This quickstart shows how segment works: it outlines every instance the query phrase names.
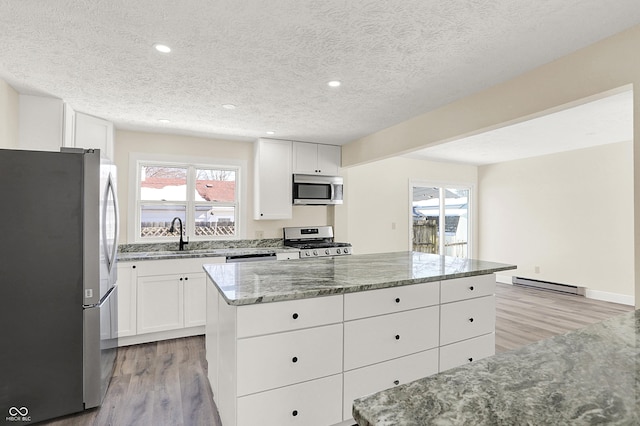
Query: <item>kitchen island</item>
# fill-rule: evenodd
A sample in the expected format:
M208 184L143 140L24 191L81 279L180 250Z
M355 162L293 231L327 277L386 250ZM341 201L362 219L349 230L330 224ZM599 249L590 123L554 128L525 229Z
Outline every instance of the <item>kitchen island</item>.
M206 347L209 379L224 426L298 424L307 426L314 425L352 424L351 411L353 399L495 354L495 272L514 269L512 265L412 252L400 252L302 260L204 265L207 278L207 304Z
M535 343L514 351L507 352L365 397L354 402L353 413L360 426L443 425L592 425L596 424L619 425L640 425L640 311L636 310L587 327Z

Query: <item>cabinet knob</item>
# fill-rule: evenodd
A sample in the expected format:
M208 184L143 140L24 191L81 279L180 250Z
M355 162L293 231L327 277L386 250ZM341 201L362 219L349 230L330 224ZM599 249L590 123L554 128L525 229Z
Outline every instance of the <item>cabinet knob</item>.
M475 290L474 289L474 286L470 286L469 289L471 291Z
M136 265L132 265L132 268L135 269L136 267Z
M178 279L181 281L183 281L183 278L181 277Z
M473 317L469 318L468 322L469 321L471 324L474 320L474 319Z
M396 298L395 301L396 303L400 303L400 298Z
M298 358L294 356L292 359L293 364L294 363L297 363L298 359Z
M395 339L398 340L400 339L400 335L395 335Z
M393 384L397 386L398 384L399 386L400 381L399 383L399 380L394 380Z
M298 411L297 410L293 410L292 412L292 416L294 416L294 417L298 415Z
M188 280L188 277L185 277L185 281Z
M473 360L473 358L471 357L467 359L469 360L467 361L472 362Z
M298 313L293 313L292 318L294 319L298 319L299 315Z
M261 213L260 215L261 217L265 215Z

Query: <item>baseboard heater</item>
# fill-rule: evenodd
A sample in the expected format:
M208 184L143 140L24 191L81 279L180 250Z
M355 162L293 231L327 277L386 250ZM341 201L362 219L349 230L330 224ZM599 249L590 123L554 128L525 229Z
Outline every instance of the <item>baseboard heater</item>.
M586 288L582 287L564 284L555 283L546 281L535 280L527 278L513 276L512 279L512 284L517 285L537 288L555 291L564 293L577 294L575 295L585 296L586 292Z

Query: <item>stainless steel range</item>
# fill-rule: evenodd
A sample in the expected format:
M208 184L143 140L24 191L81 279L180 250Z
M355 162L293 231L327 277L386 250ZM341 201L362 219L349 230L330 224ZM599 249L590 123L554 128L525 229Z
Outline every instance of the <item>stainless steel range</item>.
M340 256L352 254L352 247L350 243L334 242L333 233L333 228L330 226L319 226L315 227L287 227L283 228L284 238L284 245L300 249L300 259L308 258L331 256Z

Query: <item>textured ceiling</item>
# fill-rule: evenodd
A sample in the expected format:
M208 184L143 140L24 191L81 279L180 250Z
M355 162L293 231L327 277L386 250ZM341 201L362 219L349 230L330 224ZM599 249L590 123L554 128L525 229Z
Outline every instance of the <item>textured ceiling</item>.
M372 133L505 80L639 23L640 11L637 0L367 0L228 0L93 0L0 0L0 76L20 91L34 91L65 99L74 109L109 119L121 128L202 135L232 139L252 140L272 130L275 138L341 144ZM173 47L170 54L159 54L151 48L157 41ZM335 78L344 84L332 89L325 84ZM222 104L237 104L234 110L223 109ZM159 119L172 120L164 125Z

